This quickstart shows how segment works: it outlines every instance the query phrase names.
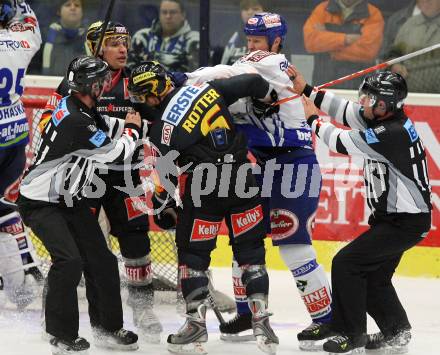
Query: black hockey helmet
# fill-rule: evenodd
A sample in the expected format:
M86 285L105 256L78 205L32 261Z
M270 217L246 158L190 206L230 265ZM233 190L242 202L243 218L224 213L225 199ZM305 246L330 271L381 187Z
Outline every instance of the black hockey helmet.
M154 96L160 98L165 95L172 86L172 81L165 68L163 65L156 61L149 61L141 64L132 69L128 84L128 90L130 94L130 101L137 103L141 103L145 102L147 96Z
M14 0L0 0L0 24L3 28L4 27L12 20L16 13L16 9L15 5Z
M400 74L389 71L380 71L366 76L359 89L359 98L366 95L370 97L370 105L375 108L379 100L383 100L386 104L386 108L387 112L393 112L402 109L404 103L404 99L407 97L408 91L406 81Z
M69 87L73 92L77 92L91 96L96 99L97 97L96 91L101 93L103 88L111 82L111 76L108 64L99 58L97 58L90 56L80 56L76 58L69 64L66 76Z
M103 46L109 38L119 38L126 41L126 45L128 50L130 48L131 38L128 29L124 25L115 22L109 21L104 35ZM87 31L86 38L86 52L90 55L94 55L97 46L101 35L104 23L101 20L90 25Z

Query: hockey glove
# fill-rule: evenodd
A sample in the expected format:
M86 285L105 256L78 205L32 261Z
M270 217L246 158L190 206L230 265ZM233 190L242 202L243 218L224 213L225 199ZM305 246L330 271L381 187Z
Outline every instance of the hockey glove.
M176 207L175 202L169 195L166 191L164 191L159 193L155 192L152 197L153 207L155 211L161 211L153 215L154 223L162 229L167 230L172 229L176 227L177 219Z
M280 108L279 105L273 106L272 107L271 103L278 101L278 96L275 90L273 89L270 94L271 100L271 102L267 103L260 100L261 99L252 98L252 103L253 111L256 117L260 119L271 116L272 114L277 113L278 113Z
M167 73L170 77L175 86L176 87L180 87L184 85L188 78L188 76L184 73L180 72L168 71Z

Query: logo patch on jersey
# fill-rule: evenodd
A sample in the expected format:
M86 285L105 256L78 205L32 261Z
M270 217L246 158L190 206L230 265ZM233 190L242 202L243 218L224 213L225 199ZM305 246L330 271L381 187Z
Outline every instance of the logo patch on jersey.
M167 107L162 116L162 120L176 126L186 114L190 108L194 100L198 95L202 91L208 86L204 85L202 87L190 86L182 88L171 100Z
M210 89L199 98L195 103L191 112L187 116L187 117L181 126L190 134L202 118L200 125L200 130L203 136L207 135L216 128L222 128L231 129L223 115L218 115L222 108L217 104L217 100L220 98L220 94L214 89Z
M12 40L0 40L0 49L1 51L6 50L11 50L15 51L18 49L29 49L31 48L29 42L25 40L20 41Z
M70 113L67 108L67 97L64 97L59 103L57 107L53 113L52 114L52 120L55 126L58 126L64 118L70 114Z
M281 240L293 235L297 230L299 225L299 221L296 215L289 210L281 209L271 209L270 214L271 236L273 240Z
M253 52L249 55L242 58L240 61L243 62L249 61L250 62L258 62L267 57L273 55L277 55L277 53L265 51L258 50L258 51Z
M61 95L56 92L53 92L46 104L45 109L46 110L54 111L58 105L61 99L62 99L62 95Z
M379 143L379 141L376 136L372 128L365 130L365 138L367 143L370 144Z
M380 126L375 128L374 127L374 131L377 135L378 134L385 132L385 130L386 130L384 126Z
M8 224L3 225L0 227L0 231L3 232L8 233L12 235L17 235L24 232L23 224L19 218L14 218L14 219L7 221Z
M312 135L310 131L302 131L298 129L295 130L298 140L302 141L306 141L308 142L312 140Z
M287 70L288 66L289 66L289 62L286 60L281 62L280 61L279 66L281 71L283 71Z
M94 125L89 125L88 124L87 129L92 132L97 132L98 128Z
M89 140L89 141L97 147L100 147L103 143L105 140L107 136L106 135L103 131L99 129Z
M140 196L136 197L130 197L125 199L124 202L126 207L127 215L128 220L131 220L147 213L148 209L146 200L146 196Z
M412 122L409 118L405 123L404 126L404 127L407 131L410 137L412 143L418 139L418 135Z
M173 125L166 123L165 123L162 129L161 139L161 143L168 146L170 145L171 138L174 127Z
M231 223L234 237L238 237L238 236L247 232L257 226L263 219L263 213L261 205L259 205L256 207L241 213L231 214Z
M220 221L217 222L213 221L208 221L199 219L195 219L194 221L190 240L195 242L202 241L210 240L216 238L220 228L222 222Z

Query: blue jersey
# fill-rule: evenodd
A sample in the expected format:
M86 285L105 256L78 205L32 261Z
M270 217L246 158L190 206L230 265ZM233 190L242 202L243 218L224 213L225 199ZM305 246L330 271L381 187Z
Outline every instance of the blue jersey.
M253 112L253 106L251 98L244 98L231 105L229 109L233 116L238 129L244 132L248 139L249 148L260 147L299 147L312 148L311 129L307 124L302 103L300 99L291 100L279 106L279 111L269 116L258 118ZM255 51L243 57L232 66L220 65L210 68L204 68L188 74L190 84L199 84L216 78L227 77L247 73L257 73L267 80L278 95L278 100L293 95L288 89L292 84L285 71L290 64L284 55L265 51Z

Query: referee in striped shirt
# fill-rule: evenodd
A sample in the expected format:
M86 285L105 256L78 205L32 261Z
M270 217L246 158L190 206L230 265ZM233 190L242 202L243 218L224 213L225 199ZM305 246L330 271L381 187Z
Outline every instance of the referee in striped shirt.
M391 280L404 252L423 240L431 227L431 188L429 183L426 156L423 144L410 118L405 115L403 105L408 92L405 80L398 74L387 71L375 73L365 78L359 90L360 95L358 103L339 98L330 92L313 90L294 66L289 66L287 72L294 84L293 92L301 94L308 123L318 138L336 153L364 157L364 175L367 201L371 211L369 222L370 228L338 252L332 262L333 315L332 328L336 336L324 343L324 350L333 353L349 353L368 348L391 347L398 351L405 351L411 336L408 318L392 284ZM367 336L367 313L374 319L381 332L374 336ZM344 130L320 119L318 108L327 113L339 123L349 128Z

